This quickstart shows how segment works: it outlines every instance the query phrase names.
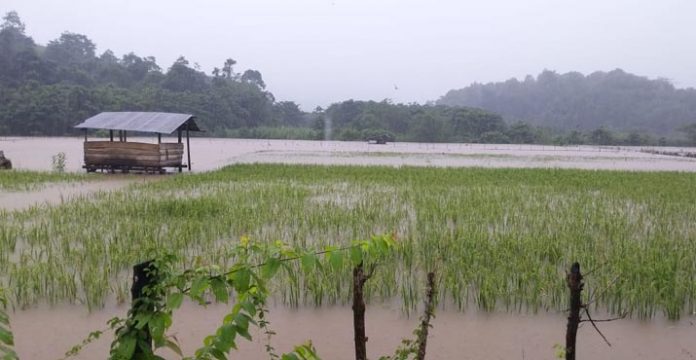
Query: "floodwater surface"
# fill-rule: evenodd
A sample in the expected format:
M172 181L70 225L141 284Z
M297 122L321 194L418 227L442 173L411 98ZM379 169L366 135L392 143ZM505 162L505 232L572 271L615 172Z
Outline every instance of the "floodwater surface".
M545 313L533 315L498 313L486 314L474 311L463 313L440 309L434 319L427 346L427 359L535 359L555 359L555 345L564 345L566 320L565 315ZM588 323L582 324L578 334L578 359L644 359L648 360L669 359L696 359L696 328L693 323L696 319L692 317L674 323L661 320L642 321L626 319L597 324L612 346L608 346ZM61 306L54 308L39 308L10 314L16 341L16 348L21 358L39 360L60 358L63 353L79 342L92 331L106 328L106 321L115 316L124 316L127 311L125 306L112 306L92 314L78 306ZM278 333L271 341L278 352L290 352L293 346L311 339L322 359L354 359L352 313L349 307L310 308L292 309L277 307L270 311L271 328ZM366 321L368 356L372 359L391 354L404 338L411 338L418 321L415 317L407 318L394 309L377 305L368 305ZM184 354L191 355L202 343L202 339L216 330L229 307L222 305L212 305L205 308L190 304L185 304L174 316L174 323L170 333L178 338ZM256 330L251 332L255 341L238 340L239 350L232 353L231 359L269 359L264 350L266 336ZM105 359L113 335L108 332L99 340L85 348L77 359ZM167 358L177 358L173 353L165 351L160 353Z
M237 163L286 163L414 166L485 167L517 167L603 169L647 171L696 171L696 159L647 153L642 151L656 148L647 147L565 146L490 144L410 143L369 144L365 142L232 139L208 138L191 138L191 159L193 171L207 171ZM32 170L51 170L51 156L61 152L66 153L66 170L71 171L81 171L83 155L83 137L32 138L28 137L0 137L0 148L13 163L16 168ZM695 148L658 148L665 151L696 153ZM155 138L129 138L133 141L156 142ZM164 142L176 141L165 137Z
M24 210L34 206L51 205L56 205L79 198L88 198L100 192L105 192L117 190L131 184L151 180L147 177L130 175L126 176L118 175L113 177L108 177L104 176L93 181L67 182L39 184L36 189L15 191L16 190L0 190L0 210L12 211L17 210Z
M583 168L652 171L696 171L696 159L646 153L637 148L580 146L566 147L531 145L442 144L398 143L379 145L360 142L222 139L194 138L191 142L192 171L209 171L226 165L240 163L288 163L410 166ZM428 359L555 359L554 345L564 345L566 314L543 313L534 315L499 313L486 314L475 311L463 313L441 309L434 320L428 343ZM612 345L608 346L588 323L584 323L579 332L578 357L584 359L696 359L696 317L692 314L677 322L656 319L646 322L628 319L598 324ZM45 306L12 312L10 316L20 359L58 359L92 331L106 328L106 321L115 316L125 316L127 307L113 305L89 314L83 306L61 305L50 308ZM323 359L353 359L352 313L349 307L310 308L292 309L276 306L270 313L271 326L278 334L272 341L278 352L291 352L292 346L311 339ZM81 172L83 137L64 137L60 138L0 138L0 148L18 169L46 171L51 170L51 157L60 152L66 153L66 171ZM134 182L162 177L160 176L109 176L93 181L44 185L35 191L0 191L0 210L19 210L42 204L56 204L79 196L93 196L95 192L118 189ZM367 312L368 352L370 358L391 354L403 338L411 336L418 319L404 317L401 312L386 306L370 305ZM179 340L185 354L192 354L206 335L214 332L227 310L227 306L213 305L206 308L185 304L175 315L172 332ZM266 359L264 335L256 332L252 344L240 339L240 350L232 357L242 359ZM113 335L109 333L85 348L77 359L105 359ZM173 354L164 352L165 358L176 358ZM136 139L151 142L155 139Z

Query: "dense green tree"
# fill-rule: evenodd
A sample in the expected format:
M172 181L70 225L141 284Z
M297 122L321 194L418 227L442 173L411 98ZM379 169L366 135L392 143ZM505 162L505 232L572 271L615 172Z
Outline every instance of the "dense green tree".
M265 84L263 80L262 76L260 72L256 70L249 69L244 72L241 77L241 81L244 82L256 85L257 86L261 89L265 89Z
M44 57L48 60L53 61L61 65L84 65L95 61L95 53L96 45L85 35L68 32L64 32L59 39L51 41L47 44L44 53Z

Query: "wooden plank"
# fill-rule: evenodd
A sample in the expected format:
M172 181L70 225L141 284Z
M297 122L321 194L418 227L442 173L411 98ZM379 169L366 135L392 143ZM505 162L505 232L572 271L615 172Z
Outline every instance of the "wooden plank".
M87 166L106 166L153 167L172 166L177 167L181 165L184 150L183 144L175 143L168 143L154 144L130 142L91 141L84 144L85 152L84 159Z

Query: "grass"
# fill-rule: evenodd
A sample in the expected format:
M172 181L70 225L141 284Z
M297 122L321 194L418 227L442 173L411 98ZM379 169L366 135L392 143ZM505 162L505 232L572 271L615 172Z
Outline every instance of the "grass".
M377 233L395 233L401 246L393 261L381 265L366 287L366 295L374 301L398 299L407 311L419 305L424 273L433 269L439 274L442 303L465 310L472 305L487 311L517 311L564 310L567 306L564 272L576 259L588 273L586 293L595 293L595 307L646 319L661 313L672 319L696 311L696 174L538 169L463 169L274 165L239 165L208 173L174 177L56 206L4 214L0 219L0 268L6 269L3 281L19 306L45 301L55 303L70 301L98 308L110 295L126 301L130 284L127 269L149 256L148 248L167 249L183 256L182 269L201 263L225 264L225 246L245 235L260 241L280 240L299 246L342 244ZM279 299L290 305L344 303L350 300L350 269L311 275L289 274L275 285Z
M83 181L89 178L83 174L51 172L42 172L22 170L2 170L0 173L0 190L7 191L23 191L35 189L37 187L47 183L60 182L68 182Z

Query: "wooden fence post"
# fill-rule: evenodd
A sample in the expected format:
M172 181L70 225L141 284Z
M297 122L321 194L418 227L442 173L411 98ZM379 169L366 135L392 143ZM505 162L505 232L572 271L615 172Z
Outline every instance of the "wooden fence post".
M427 292L424 306L425 306L423 318L421 320L420 330L418 334L418 352L416 358L418 360L425 360L427 340L430 326L431 328L430 322L434 314L435 278L435 273L430 271L427 275Z
M365 283L369 278L371 274L365 275L362 262L353 269L353 303L352 307L353 313L355 350L355 356L356 360L367 360L366 347L366 343L368 340L365 329L365 310L366 306L364 300L363 288Z
M576 342L577 332L580 321L580 312L582 307L581 298L581 294L584 285L579 263L576 262L572 264L570 271L567 276L567 285L570 291L570 314L569 312L566 334L566 341L565 356L566 360L576 360Z
M154 262L151 260L135 265L133 268L133 281L131 289L132 301L132 312L135 313L135 309L141 305L140 302L144 299L143 289L152 285L157 281L154 275L155 267ZM141 339L144 343L148 345L149 349L152 349L152 339L147 326L143 328L145 335L143 339ZM143 353L141 347L137 346L136 347L134 358L137 358L139 354Z

